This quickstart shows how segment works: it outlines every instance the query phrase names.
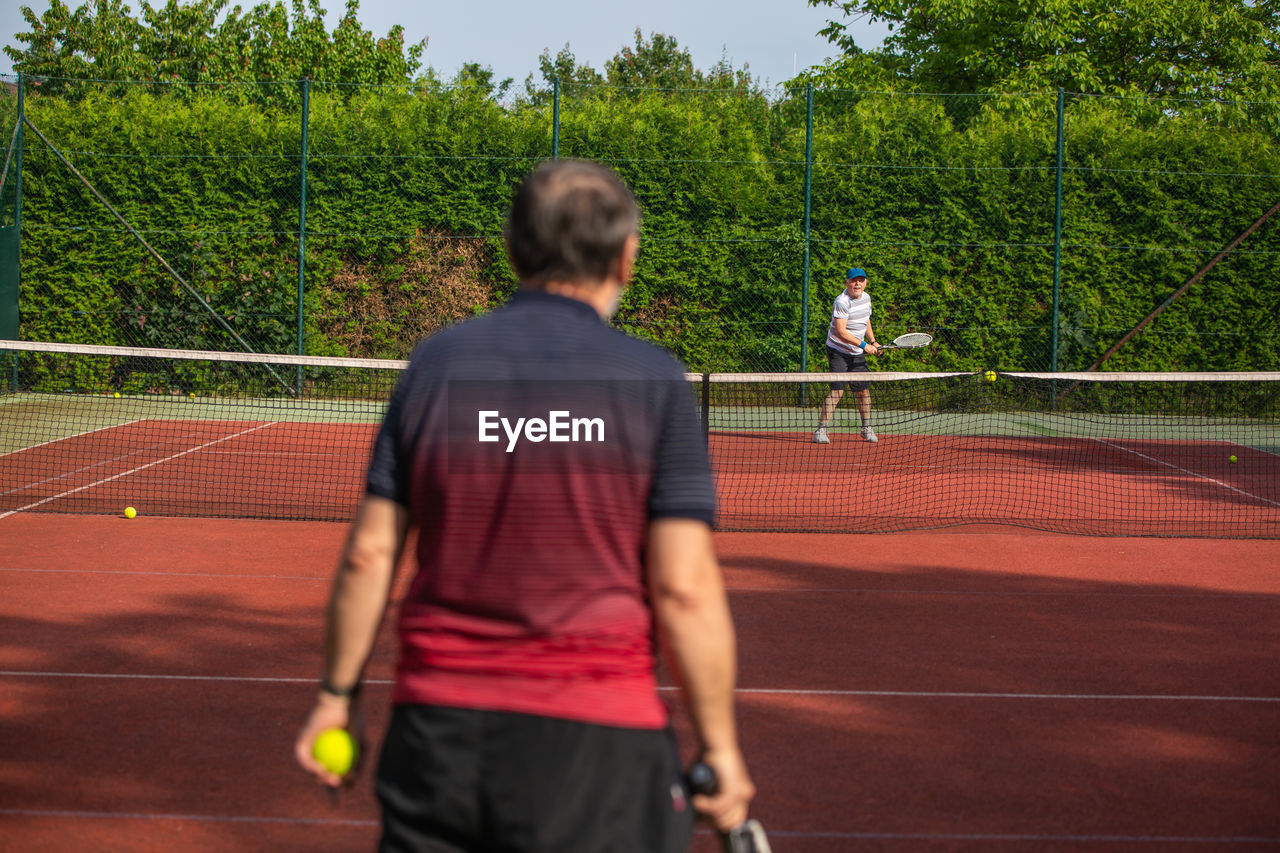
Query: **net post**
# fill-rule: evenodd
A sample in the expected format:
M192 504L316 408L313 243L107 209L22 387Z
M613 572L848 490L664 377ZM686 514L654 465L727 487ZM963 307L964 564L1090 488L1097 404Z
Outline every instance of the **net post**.
M701 376L701 417L704 439L709 442L710 422L710 373L704 372Z
M813 150L813 83L806 83L806 126L803 227L804 233L801 320L800 326L801 346L800 372L807 371L810 275L811 213ZM805 394L804 384L800 384L799 389L798 405L803 405Z
M299 208L297 303L297 355L305 355L305 311L304 307L307 193L309 105L310 78L303 78L301 89L300 195ZM295 387L300 394L303 385L303 367L299 365L296 371Z

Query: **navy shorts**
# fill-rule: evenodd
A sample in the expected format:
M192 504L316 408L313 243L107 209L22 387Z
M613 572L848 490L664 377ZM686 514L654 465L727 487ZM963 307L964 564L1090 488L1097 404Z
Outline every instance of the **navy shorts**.
M397 705L382 750L375 784L383 819L380 853L467 851L527 851L531 853L569 853L607 850L628 853L662 853L688 850L695 818L671 731L619 728L515 713L418 705Z
M828 346L827 351L829 367L830 371L836 373L857 372L870 373L864 354L855 355L843 352ZM831 389L842 391L847 388L855 392L869 390L870 382L831 382Z

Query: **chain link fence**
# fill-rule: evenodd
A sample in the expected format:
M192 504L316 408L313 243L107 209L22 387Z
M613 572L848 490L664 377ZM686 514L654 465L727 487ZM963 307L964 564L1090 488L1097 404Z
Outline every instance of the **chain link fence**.
M868 269L878 338L924 330L937 338L929 350L894 354L877 363L895 369L1087 369L1145 320L1149 324L1105 361L1108 370L1280 370L1280 229L1265 220L1229 254L1217 256L1280 200L1280 145L1224 104L1043 94L968 96L788 89L655 90L566 84L506 101L477 86L358 86L304 82L206 86L80 82L45 95L42 82L23 78L0 98L0 123L10 164L0 188L0 228L21 226L21 339L61 342L401 358L421 336L501 303L516 286L501 247L502 216L516 184L536 163L555 156L591 159L614 167L634 190L644 210L642 253L616 324L667 346L698 371L789 371L825 368L825 328L848 266ZM1216 258L1219 262L1189 287L1179 290Z

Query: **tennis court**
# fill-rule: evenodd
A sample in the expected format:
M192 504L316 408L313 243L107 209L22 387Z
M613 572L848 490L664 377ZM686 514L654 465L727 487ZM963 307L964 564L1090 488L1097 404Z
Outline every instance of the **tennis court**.
M1087 850L1266 849L1280 844L1280 673L1273 663L1280 638L1280 541L1106 538L987 528L964 533L718 535L741 646L740 711L744 740L760 789L756 811L781 851L964 849ZM22 513L0 519L4 706L7 754L0 768L4 849L31 851L81 849L238 851L246 849L369 850L377 816L366 779L334 803L292 765L291 742L312 695L319 659L322 603L345 528L333 523ZM370 668L367 704L371 736L385 725L393 649L385 633ZM700 836L698 850L714 850L710 836Z
M833 446L813 445L808 432L751 429L715 432L709 437L713 458L725 462L717 470L722 527L741 530L878 531L998 523L1095 533L1158 531L1191 536L1280 536L1280 455L1228 440L886 434L875 446L859 440L855 429L836 436ZM360 495L365 458L352 448L368 447L376 428L373 424L200 418L140 418L45 440L9 453L0 469L0 511L113 512L129 504L151 515L338 520L348 518ZM874 494L852 502L847 491L830 486L835 468L843 478L865 478L874 483Z
M789 532L886 532L988 523L1092 535L1280 537L1280 380L1272 374L1002 374L996 383L969 373L872 373L879 443L859 440L852 407L841 408L832 427L833 445L816 445L809 439L830 378L824 374L689 374L690 390L697 396L717 478L720 529ZM345 521L358 501L369 443L403 362L0 342L12 354L14 378L0 400L0 511L119 512L129 503L146 515Z
M1125 406L1039 408L1001 403L999 389L964 375L945 384L913 379L876 389L879 443L860 442L847 420L834 426L831 446L809 441L813 407L797 401L795 381L744 399L702 382L703 410L723 504L718 540L740 644L739 703L744 742L760 791L756 809L777 850L1101 850L1264 849L1280 846L1280 516L1277 422L1219 394L1208 407L1162 407L1127 392ZM172 389L110 370L122 393L98 386L0 396L0 578L0 677L7 758L0 765L0 850L369 850L378 820L367 776L335 802L293 766L292 743L319 673L322 609L380 407L374 394L233 393L221 374L218 393L193 393L176 370ZM385 628L368 674L369 733L376 740L386 722L394 650ZM701 833L695 849L715 850L714 838Z
M305 424L297 422L144 418L55 439L24 451L15 451L0 480L0 492L10 510L44 509L48 511L87 512L134 503L142 513L204 517L348 518L360 494L366 458L345 452L351 446L370 445L376 431L373 425L341 424ZM24 452L34 458L20 467Z

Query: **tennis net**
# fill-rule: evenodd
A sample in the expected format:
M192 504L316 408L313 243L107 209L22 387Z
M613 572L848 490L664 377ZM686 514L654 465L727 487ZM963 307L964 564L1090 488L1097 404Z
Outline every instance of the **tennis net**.
M709 441L720 501L718 524L725 530L879 532L974 524L999 524L1098 535L1280 538L1280 374L1091 374L1000 373L993 382L973 373L881 373L867 374L875 443L864 439L857 393L845 392L827 429L830 443L815 443L812 436L833 377L828 374L689 374ZM128 504L149 515L346 521L359 500L371 441L404 362L103 347L0 341L0 516L20 511L117 514Z

